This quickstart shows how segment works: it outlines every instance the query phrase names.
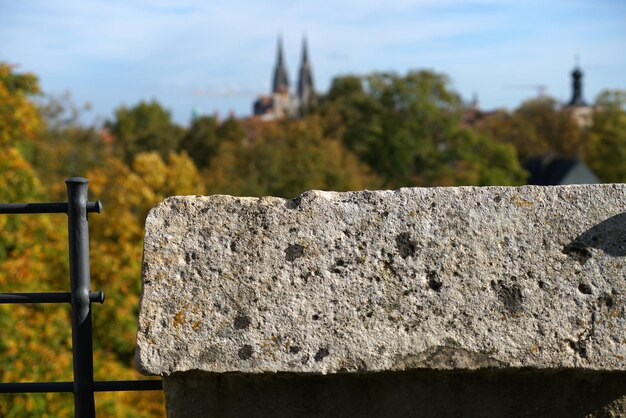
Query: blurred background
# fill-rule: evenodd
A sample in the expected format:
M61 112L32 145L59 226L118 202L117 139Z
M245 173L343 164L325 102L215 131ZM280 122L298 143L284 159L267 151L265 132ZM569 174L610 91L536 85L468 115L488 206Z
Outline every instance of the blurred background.
M177 194L220 194L293 197L308 189L346 190L469 185L473 186L621 182L626 181L626 3L621 0L487 1L424 0L242 1L0 1L0 203L65 200L65 178L75 175L89 178L91 198L104 201L104 213L90 217L92 287L106 290L107 303L94 307L95 378L103 380L139 378L133 364L140 283L143 224L148 210L167 196ZM0 306L0 382L72 380L69 310L66 306ZM68 280L66 220L58 215L0 216L0 292L65 290ZM73 415L72 395L42 394L38 395L0 395L0 417L64 417ZM96 395L98 417L164 417L162 393L120 393Z

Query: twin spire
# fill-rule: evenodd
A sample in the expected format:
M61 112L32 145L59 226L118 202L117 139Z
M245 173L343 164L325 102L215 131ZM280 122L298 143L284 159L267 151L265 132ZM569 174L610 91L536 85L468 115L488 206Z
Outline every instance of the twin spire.
M308 105L313 98L314 94L314 85L311 64L309 60L307 40L304 36L302 44L302 55L298 77L297 86L297 97L301 106ZM277 59L273 74L272 93L285 94L289 93L289 80L284 57L282 39L279 35L277 45Z
M290 94L290 84L284 56L282 39L279 35L277 43L277 56L272 79L272 88L270 94L258 97L253 104L253 115L263 120L273 120L285 118L295 118L302 117L310 112L316 101L311 63L309 59L308 48L306 37L303 38L302 45L302 54L295 94Z

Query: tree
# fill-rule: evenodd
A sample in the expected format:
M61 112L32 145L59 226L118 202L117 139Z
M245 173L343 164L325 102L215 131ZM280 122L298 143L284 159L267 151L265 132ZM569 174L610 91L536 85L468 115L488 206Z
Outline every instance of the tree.
M154 100L148 103L143 101L131 108L124 106L119 107L116 111L114 120L106 122L106 126L114 137L117 152L126 163L130 164L135 156L141 152L156 151L164 158L177 149L184 132L182 128L172 122L170 112L162 107L159 103Z
M17 73L14 66L0 62L0 146L17 146L23 153L30 149L42 126L43 122L36 106L31 100L32 96L40 94L40 90L37 77L30 73Z
M38 107L44 119L46 129L42 129L35 144L32 155L32 162L40 176L46 178L51 193L61 199L65 196L65 186L63 181L70 176L84 176L88 170L104 163L107 157L112 152L111 145L101 131L94 126L83 126L80 122L81 113L89 108L87 104L79 108L73 103L69 92L59 96L46 96L47 100Z
M374 73L364 77L348 76L335 79L320 108L326 134L339 136L348 148L382 177L385 187L446 184L450 185L467 184L485 184L490 181L505 182L502 184L515 184L519 182L520 166L514 159L508 158L515 153L512 148L499 146L489 135L480 135L460 127L462 106L460 96L451 89L449 80L445 75L423 70L410 72L404 76L388 73ZM488 166L494 164L503 172L509 171L509 175L488 175Z
M246 142L224 141L207 172L209 192L251 196L269 195L287 197L293 197L308 189L351 190L377 186L376 178L338 141L323 136L319 120L315 116L304 120L269 123L262 122L248 128L255 134Z
M596 99L588 153L588 161L591 168L604 182L626 182L626 90L604 90Z
M219 125L217 132L218 137L223 141L242 142L246 137L246 132L244 126L241 122L231 115Z
M196 166L201 169L207 167L218 149L221 140L218 134L218 123L214 117L203 116L194 121L182 139L179 146L179 150L187 152L192 158Z
M421 183L442 186L469 185L479 186L498 185L522 185L528 175L519 163L516 152L513 146L495 141L487 135L468 128L458 128L451 136L446 149L441 149L437 156L440 161L433 165L435 170L424 173L432 177L422 179Z
M550 155L562 157L583 157L587 139L585 133L576 123L569 110L560 107L555 99L546 97L527 100L511 114L502 111L487 117L478 123L478 129L503 142L511 144L516 148L520 159L524 160L530 157L538 155Z

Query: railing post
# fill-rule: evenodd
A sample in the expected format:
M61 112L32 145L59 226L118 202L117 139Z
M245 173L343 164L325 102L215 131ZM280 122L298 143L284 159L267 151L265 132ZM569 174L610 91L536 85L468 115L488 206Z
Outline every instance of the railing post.
M68 199L68 225L72 320L72 340L74 383L75 417L80 418L95 418L95 411L93 376L93 361L91 308L89 296L90 286L89 245L89 237L87 211L88 180L80 177L71 177L66 180Z

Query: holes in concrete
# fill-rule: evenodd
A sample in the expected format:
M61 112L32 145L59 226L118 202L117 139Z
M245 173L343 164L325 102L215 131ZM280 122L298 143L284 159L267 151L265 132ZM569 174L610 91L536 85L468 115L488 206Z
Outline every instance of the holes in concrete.
M427 273L428 285L430 289L435 291L438 292L440 291L443 285L442 281L438 278L437 273L433 270L432 270Z
M312 314L312 319L316 321L320 319L320 315L318 314L314 314L313 316Z
M587 358L587 353L585 343L584 341L578 341L568 340L569 347L577 354L581 357L583 358Z
M290 346L288 351L289 351L290 354L298 354L301 350L302 349L298 346Z
M521 289L518 285L513 285L507 286L501 280L497 281L499 282L491 281L491 285L492 289L497 293L498 298L506 310L512 313L516 313L522 309L523 301L523 295Z
M339 273L341 272L341 268L346 266L346 262L342 259L337 259L339 260L336 260L334 265L332 269L331 268L331 272L335 273Z
M241 347L238 351L238 357L243 360L247 360L251 358L253 351L252 346L247 344Z
M309 279L310 278L315 276L315 272L308 272L305 274L301 274L300 277L304 283L305 284L307 284Z
M603 302L608 309L610 309L612 308L614 303L613 299L610 295L606 294L601 297L600 298L601 303Z
M290 244L285 250L285 256L287 261L292 261L296 260L296 259L304 256L304 248L302 245L298 244Z
M244 315L240 315L235 317L233 325L234 325L234 328L239 330L248 328L251 322L250 318L248 316Z
M410 238L410 235L407 231L396 236L396 246L398 251L402 258L406 258L414 255L416 251L417 247L417 243Z
M314 359L317 362L323 361L322 360L329 355L329 351L328 348L324 347L323 347L318 350L319 351L315 354Z
M187 264L191 263L191 262L196 260L198 257L198 255L196 253L192 252L187 252L185 256L185 260Z
M590 286L584 283L580 283L578 287L578 291L583 294L588 295L592 294L592 290Z
M302 200L302 196L299 196L297 197L287 201L286 203L286 207L289 209L297 209L301 206Z

